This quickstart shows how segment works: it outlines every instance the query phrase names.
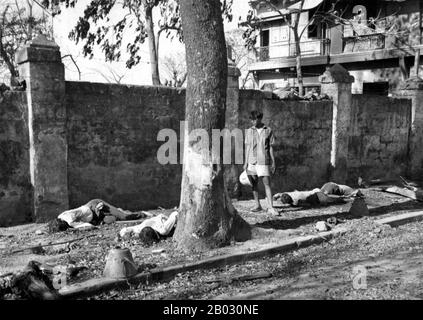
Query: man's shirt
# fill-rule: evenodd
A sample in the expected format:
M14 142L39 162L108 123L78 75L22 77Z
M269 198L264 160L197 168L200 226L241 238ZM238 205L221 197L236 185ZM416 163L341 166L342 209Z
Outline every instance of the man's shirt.
M65 211L58 216L58 219L62 220L66 222L72 227L74 228L78 228L93 227L92 222L94 218L94 213L89 206L85 205L75 209Z
M259 131L256 127L249 128L246 132L245 144L246 146L246 152L250 151L247 156L247 164L269 165L271 164L270 147L275 144L275 139L272 130L266 126L262 126Z
M119 233L121 237L125 237L127 235L132 235L138 236L145 227L150 227L160 234L160 235L165 236L169 235L173 228L176 226L178 214L178 211L173 211L168 218L165 214L160 214L154 217L148 219L144 221L140 224L132 227L127 227L122 229Z

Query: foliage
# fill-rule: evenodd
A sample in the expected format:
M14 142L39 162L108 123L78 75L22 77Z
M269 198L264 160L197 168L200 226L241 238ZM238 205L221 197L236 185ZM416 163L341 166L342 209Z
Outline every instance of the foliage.
M120 1L102 0L91 0L84 12L69 35L76 43L80 42L84 42L83 51L84 56L93 57L94 53L94 47L99 46L104 53L106 61L117 61L122 58L122 46L126 45L126 51L129 56L126 61L126 66L130 68L138 64L141 60L141 44L145 42L148 36L147 31L148 26L146 20L152 17L152 10L155 8L159 11L160 17L155 27L157 32L156 37L156 42L157 49L159 38L161 33L165 32L168 37L175 37L183 42L183 36L180 18L179 0L124 0ZM66 8L75 7L77 0L43 0L44 5L57 8L60 5ZM222 13L228 20L232 19L231 10L232 0L222 0ZM61 10L57 9L56 11L59 15ZM129 35L133 35L128 39L125 38Z
M165 85L175 87L181 87L185 84L187 76L187 72L184 52L175 52L171 55L167 55L163 58L161 63L163 72L161 77L165 79Z
M3 73L7 73L14 77L18 77L17 67L14 61L15 54L18 48L22 46L39 33L49 34L50 28L48 24L48 19L44 12L40 13L34 13L34 2L31 0L26 0L26 5L19 4L18 0L12 2L0 5L0 65L4 71Z
M240 83L240 88L244 89L253 87L253 75L249 72L248 67L250 64L255 62L256 53L254 47L249 50L244 44L243 36L245 31L242 29L235 29L230 31L226 32L226 41L228 45L232 48L232 57L234 62L237 67L241 72Z

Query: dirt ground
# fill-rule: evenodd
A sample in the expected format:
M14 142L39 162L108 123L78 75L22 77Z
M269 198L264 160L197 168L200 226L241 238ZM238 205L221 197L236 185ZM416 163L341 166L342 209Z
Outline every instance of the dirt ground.
M31 259L50 265L66 265L85 266L89 269L73 279L69 279L69 284L101 276L108 251L118 245L130 249L136 262L143 269L172 265L181 262L195 261L207 257L236 252L255 250L266 244L273 243L295 236L317 234L314 228L315 223L334 216L344 221L342 225L352 228L351 232L321 245L315 246L219 269L191 272L179 275L169 282L137 287L122 292L114 291L96 296L90 299L219 299L223 298L240 299L386 299L423 298L421 278L421 264L423 253L423 223L414 223L396 228L376 226L373 220L406 212L422 210L423 204L397 195L366 189L364 193L370 212L369 216L358 219L348 214L352 201L339 205L310 209L280 207L283 213L280 217L271 216L265 212L251 213L253 201L234 201L235 206L243 218L255 227L252 240L208 252L188 255L176 250L171 238L148 248L141 246L137 240L118 242L116 238L117 232L125 225L119 224L101 226L98 230L85 232L77 231L52 235L35 233L45 229L45 225L33 224L9 228L0 228L0 274L19 270ZM69 245L48 246L42 254L28 251L11 254L12 251L35 245L57 242L77 238L84 238ZM272 278L250 281L231 281L231 276L252 274L264 271L272 273ZM152 213L169 213L173 210L157 210ZM368 275L364 284L361 276L363 272ZM353 284L360 280L359 288ZM223 279L216 281L216 275ZM163 251L155 253L159 248Z

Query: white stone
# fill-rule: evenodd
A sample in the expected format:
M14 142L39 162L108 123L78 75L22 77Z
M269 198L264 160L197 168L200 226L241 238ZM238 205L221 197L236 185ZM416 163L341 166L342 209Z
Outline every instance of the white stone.
M328 231L328 227L326 223L324 221L320 221L318 222L317 222L315 227L317 231L322 232Z

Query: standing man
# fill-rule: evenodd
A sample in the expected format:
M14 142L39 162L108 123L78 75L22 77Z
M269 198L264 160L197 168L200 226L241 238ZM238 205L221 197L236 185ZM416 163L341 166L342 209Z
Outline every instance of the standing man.
M263 114L258 111L251 111L250 118L253 126L246 131L245 146L246 146L244 170L246 170L248 176L252 184L254 199L257 205L251 210L255 212L263 211L259 199L258 186L259 179L260 177L264 185L269 208L268 212L275 215L279 215L279 213L273 206L273 200L270 182L270 176L275 173L275 160L273 151L273 147L275 140L272 130L262 123Z

